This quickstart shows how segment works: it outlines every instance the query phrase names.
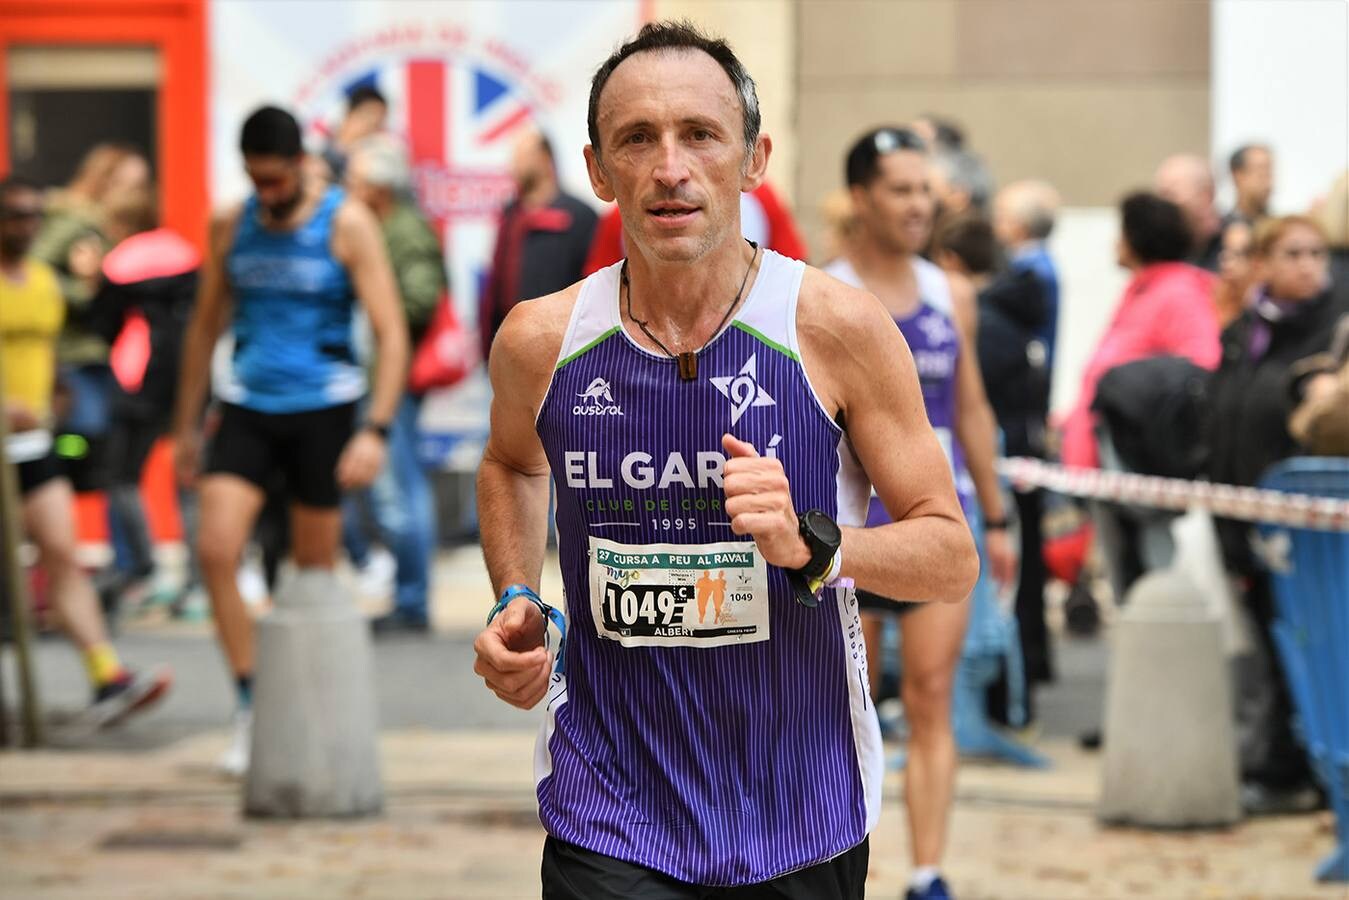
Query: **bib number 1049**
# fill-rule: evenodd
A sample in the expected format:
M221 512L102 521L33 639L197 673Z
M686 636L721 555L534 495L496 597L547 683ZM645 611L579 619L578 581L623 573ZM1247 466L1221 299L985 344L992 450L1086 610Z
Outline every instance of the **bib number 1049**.
M631 584L626 587L610 582L605 585L604 599L600 607L605 628L631 630L634 634L646 629L683 624L683 613L688 603L694 599L694 585L653 585Z

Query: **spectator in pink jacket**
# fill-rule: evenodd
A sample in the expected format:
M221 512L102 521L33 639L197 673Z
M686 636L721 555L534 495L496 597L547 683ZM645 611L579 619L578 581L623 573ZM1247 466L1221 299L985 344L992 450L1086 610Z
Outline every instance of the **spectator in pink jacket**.
M1099 467L1094 414L1091 409L1099 379L1113 367L1140 359L1163 355L1182 356L1207 369L1215 369L1220 361L1219 324L1213 300L1213 275L1182 261L1190 253L1191 237L1180 207L1153 194L1140 192L1127 196L1121 204L1122 232L1117 248L1119 263L1133 274L1107 329L1086 367L1078 399L1064 426L1062 457L1066 465Z

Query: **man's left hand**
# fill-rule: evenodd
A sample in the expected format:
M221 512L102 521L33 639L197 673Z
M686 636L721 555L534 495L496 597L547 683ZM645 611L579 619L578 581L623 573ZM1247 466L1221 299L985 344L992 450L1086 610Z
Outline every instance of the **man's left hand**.
M1013 584L1017 578L1018 554L1011 541L1006 528L986 530L984 538L985 551L991 570L991 575L999 585L1008 586Z
M339 485L345 490L349 490L366 487L374 481L384 464L386 453L385 441L379 435L367 429L361 429L349 440L340 457L337 465L336 474Z
M725 433L722 443L729 457L723 471L723 486L726 498L725 510L735 535L751 535L766 563L789 569L797 569L809 563L811 553L800 535L799 522L791 497L789 484L780 460L761 457L753 445Z

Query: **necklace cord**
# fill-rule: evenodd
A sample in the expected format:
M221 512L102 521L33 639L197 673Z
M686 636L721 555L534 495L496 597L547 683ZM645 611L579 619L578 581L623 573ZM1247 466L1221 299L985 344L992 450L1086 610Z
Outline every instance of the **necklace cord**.
M625 258L621 272L621 284L626 289L628 317L671 359L677 359L682 355L673 352L650 330L646 321L635 317L632 308L632 293L628 270L628 264ZM747 241L754 251L739 288L732 302L728 307L716 329L706 342L693 353L698 355L722 331L733 312L739 304L759 253L759 245L753 241Z

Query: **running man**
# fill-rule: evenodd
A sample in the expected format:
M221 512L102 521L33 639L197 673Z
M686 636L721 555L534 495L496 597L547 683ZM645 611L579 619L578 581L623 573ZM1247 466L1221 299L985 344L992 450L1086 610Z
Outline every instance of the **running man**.
M897 323L915 359L927 414L955 475L962 508L980 533L978 515L981 510L984 547L995 579L1005 584L1014 578L1015 554L1008 539L1003 498L994 466L996 426L972 349L976 314L973 289L968 281L950 276L918 254L930 239L934 210L924 143L914 132L901 128L881 128L864 135L849 151L844 172L858 222L857 234L844 255L825 269L841 281L874 293ZM969 605L897 604L884 598L908 598L907 594L889 594L861 585L863 608L909 614L902 617L902 700L911 731L905 777L914 870L907 900L942 900L950 895L939 873L955 782L957 754L952 721L952 690L969 614ZM867 613L863 622L875 689L880 670L880 617ZM868 523L880 527L891 521L894 511L882 493L871 501Z
M762 183L772 144L762 133L754 83L729 47L683 24L653 23L608 58L592 80L586 160L594 192L621 209L629 257L558 293L513 308L489 361L495 396L479 488L484 554L499 600L476 644L476 670L500 698L523 709L548 699L536 770L540 816L549 834L542 864L544 898L667 898L774 896L826 899L863 896L870 830L879 816L882 743L867 691L857 607L848 579L880 593L956 603L969 594L978 560L955 494L951 472L925 416L913 361L889 314L873 297L741 238L740 193ZM555 672L546 628L563 617L536 594L544 556L550 472L556 474L559 545L570 620ZM697 622L695 583L704 570L726 573L725 623ZM896 521L887 527L864 529L869 475ZM584 407L575 398L600 378L613 401Z
M240 146L255 195L213 219L197 305L187 331L174 429L176 461L180 479L195 479L201 463L201 416L213 347L228 327L233 335L232 379L215 387L224 405L200 481L199 559L224 653L236 682L238 701L234 741L219 765L228 772L242 775L248 764L254 648L253 623L237 588L236 571L274 474L283 474L291 505L291 555L296 567L334 567L341 529L341 491L369 485L384 464L386 438L399 401L408 352L406 327L379 226L371 211L336 188L302 176L303 151L298 123L287 111L264 106L243 124ZM377 363L366 419L357 423L357 403L366 393L366 376L352 344L357 302L365 309L374 335Z
M56 372L56 345L66 313L56 272L29 252L43 220L43 197L37 185L13 176L0 182L0 360L9 437L4 452L16 466L22 501L22 526L39 551L39 563L47 575L51 599L69 636L83 657L94 699L85 720L94 725L111 725L151 706L168 691L172 678L166 669L137 673L124 667L112 645L93 584L76 557L73 489L53 448L51 404Z

